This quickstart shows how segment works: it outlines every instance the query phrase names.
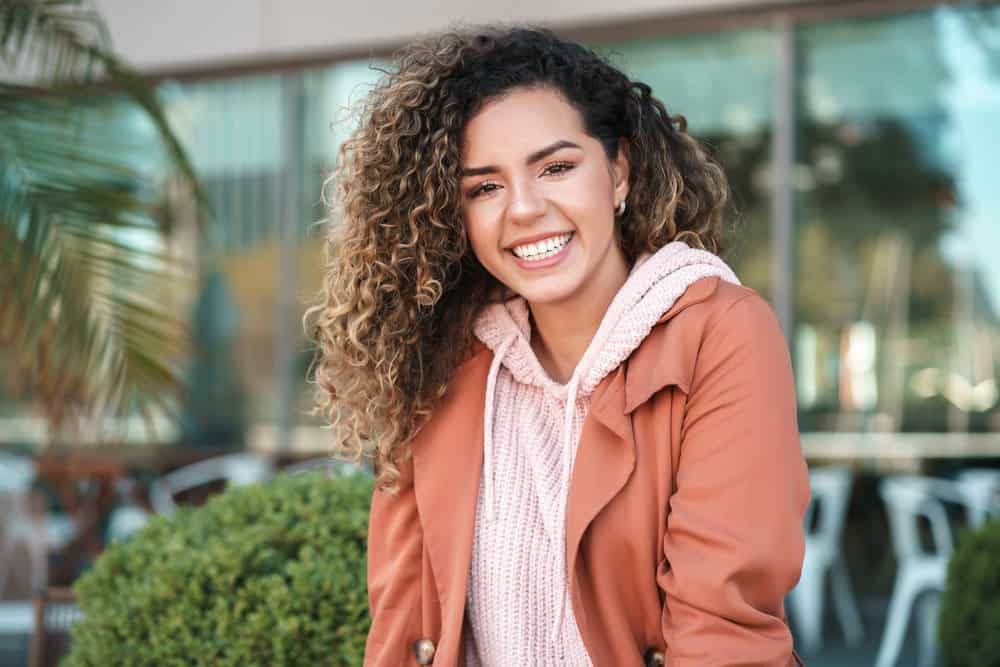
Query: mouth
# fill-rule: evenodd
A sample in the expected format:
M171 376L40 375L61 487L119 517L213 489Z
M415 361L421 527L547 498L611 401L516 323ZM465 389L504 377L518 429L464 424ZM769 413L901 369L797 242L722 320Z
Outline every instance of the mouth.
M569 242L574 233L571 232L554 236L535 242L522 244L509 249L521 261L528 262L541 261L553 257L561 252Z

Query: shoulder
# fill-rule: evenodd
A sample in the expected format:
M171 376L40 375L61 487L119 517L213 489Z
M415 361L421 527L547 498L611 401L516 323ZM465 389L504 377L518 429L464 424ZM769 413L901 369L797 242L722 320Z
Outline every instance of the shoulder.
M749 381L760 382L763 377L778 374L790 369L790 358L788 344L776 314L768 301L753 289L727 283L718 290L711 304L706 302L698 349L693 360L692 390L697 391L699 385L725 373L737 381L742 377Z
M661 322L651 332L643 344L653 346L676 344L680 339L687 342L686 349L689 355L696 356L708 341L722 336L749 339L781 332L780 325L771 304L754 289L715 278L711 278L717 285L703 298L685 308L669 319Z
M784 346L784 339L776 316L770 304L754 289L712 277L699 280L691 285L672 310L650 332L629 360L627 387L629 406L634 407L666 386L675 385L686 394L690 394L698 367L712 362L713 358L729 354L728 350L739 348L751 349L763 341Z
M735 328L748 325L763 324L769 320L777 320L774 312L767 300L754 289L746 286L736 284L717 278L709 278L717 283L714 290L705 298L693 304L659 326L661 334L669 329L695 329L706 335L720 327L724 329Z

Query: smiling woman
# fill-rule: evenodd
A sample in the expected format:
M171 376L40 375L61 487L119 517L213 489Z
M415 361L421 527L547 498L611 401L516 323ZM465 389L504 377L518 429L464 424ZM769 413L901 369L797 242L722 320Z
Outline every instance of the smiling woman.
M329 417L341 457L374 459L379 487L372 498L368 576L372 621L365 664L616 665L793 664L796 660L782 602L800 574L808 480L797 437L795 400L787 349L774 313L761 297L743 285L721 257L728 188L722 171L646 86L629 78L587 48L543 30L486 28L442 35L407 47L367 100L357 132L341 147L323 298L306 316L321 351L315 369L319 409Z

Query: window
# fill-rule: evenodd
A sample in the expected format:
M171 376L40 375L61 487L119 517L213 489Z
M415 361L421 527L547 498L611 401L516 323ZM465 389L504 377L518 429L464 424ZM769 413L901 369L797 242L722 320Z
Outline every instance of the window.
M1000 190L997 186L996 160L1000 147L1000 9L994 8L947 8L886 18L833 22L802 27L797 35L800 62L797 158L793 184L798 194L795 360L803 431L1000 431L997 383L1000 349Z
M707 34L696 34L661 39L637 41L599 47L599 51L607 55L632 78L649 84L671 114L680 114L686 117L689 129L723 165L732 189L737 210L738 231L730 236L732 246L726 258L743 282L768 297L771 289L772 270L770 170L776 47L774 34L768 31L749 30Z

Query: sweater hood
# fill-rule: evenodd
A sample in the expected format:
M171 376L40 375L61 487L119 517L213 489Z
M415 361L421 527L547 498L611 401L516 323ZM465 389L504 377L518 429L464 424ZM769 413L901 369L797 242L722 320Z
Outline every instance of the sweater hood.
M717 256L707 251L691 248L681 241L674 241L653 254L640 257L623 286L612 301L595 335L566 385L555 382L542 367L530 345L531 330L529 306L522 297L487 306L479 316L474 326L474 335L494 352L494 359L507 368L516 381L540 387L559 399L565 400L571 388L575 388L574 396L589 396L605 376L627 359L660 319L691 284L704 277L715 276L736 284L741 284L733 271Z

